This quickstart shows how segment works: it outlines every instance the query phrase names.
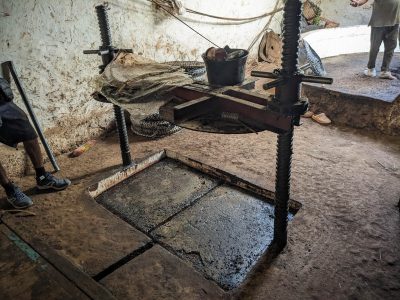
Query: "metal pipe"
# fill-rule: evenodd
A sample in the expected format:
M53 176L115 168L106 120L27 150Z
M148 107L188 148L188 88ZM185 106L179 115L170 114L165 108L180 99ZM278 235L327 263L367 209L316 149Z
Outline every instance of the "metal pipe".
M333 78L329 78L317 76L312 76L308 75L303 77L302 78L302 82L320 83L321 84L332 84L333 82Z
M60 169L55 158L51 149L47 142L40 125L38 121L31 105L20 81L12 61L8 61L4 63L8 68L11 74L19 92L28 112L34 126L43 146L50 161L53 167L56 172L60 171Z
M285 79L283 78L279 78L271 82L266 83L263 85L263 89L267 90L273 88L277 88L279 86L284 84L285 83Z
M252 71L251 74L251 76L257 77L264 78L276 79L279 78L280 75L275 73L259 71Z

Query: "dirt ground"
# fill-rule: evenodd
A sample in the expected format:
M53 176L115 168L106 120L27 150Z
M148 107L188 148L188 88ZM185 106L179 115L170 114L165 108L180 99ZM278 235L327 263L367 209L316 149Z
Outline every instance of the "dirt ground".
M276 258L268 268L260 268L247 284L235 291L233 296L244 299L400 299L400 212L397 206L400 196L400 139L333 126L324 127L304 118L304 125L296 128L292 180L292 198L304 204L289 226L289 243L283 253ZM113 237L108 235L109 229L103 229L105 219L95 217L84 220L79 219L82 211L95 204L82 199L81 195L90 184L110 173L120 164L119 148L115 133L97 143L93 149L78 158L59 157L62 173L73 180L72 188L57 194L36 194L28 188L34 183L32 175L16 180L32 195L35 205L29 211L36 213L36 217L24 218L6 217L7 224L27 239L34 237L43 240L90 275L96 274L99 270L89 267L99 262L91 262L85 253L98 242L112 245ZM135 136L130 138L133 157L140 158L160 149L167 148L225 170L273 191L275 167L276 136L271 133L236 135L215 135L184 130L172 136L154 141ZM120 245L122 253L133 245ZM93 235L91 239L81 235L88 231ZM102 258L90 258L97 261Z

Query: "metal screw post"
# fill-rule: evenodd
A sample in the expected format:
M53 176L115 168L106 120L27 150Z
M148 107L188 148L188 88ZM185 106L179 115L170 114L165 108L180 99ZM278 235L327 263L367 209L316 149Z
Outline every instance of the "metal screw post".
M116 49L113 48L112 43L111 34L109 25L107 13L107 9L108 9L106 5L100 5L95 7L99 25L102 43L99 51L102 57L103 64L100 68L102 73L105 68L114 58ZM128 166L132 164L132 162L129 145L128 136L125 119L124 112L122 108L114 104L114 111L119 137L122 160L124 166Z
M300 96L300 83L295 76L298 71L298 52L300 36L301 4L300 0L287 0L284 10L283 35L282 71L288 78L284 85L277 88L277 97L283 105L293 104L299 100ZM290 194L291 164L293 149L293 125L288 132L278 136L277 155L275 198L274 240L278 248L282 249L286 246L287 240L287 230L288 214Z
M294 125L299 125L300 121L300 117L308 108L308 100L300 98L301 92L301 82L312 82L330 84L334 81L330 78L312 76L305 76L299 72L298 63L298 57L300 34L301 9L302 5L301 0L286 0L284 9L283 36L282 69L276 70L272 73L264 72L252 72L252 76L268 78L272 78L276 80L264 85L265 90L276 87L276 94L269 108L282 114L292 117L292 127L286 132L278 135L275 195L274 243L280 251L287 245L287 231L288 215L290 195L291 163L293 151L293 139Z

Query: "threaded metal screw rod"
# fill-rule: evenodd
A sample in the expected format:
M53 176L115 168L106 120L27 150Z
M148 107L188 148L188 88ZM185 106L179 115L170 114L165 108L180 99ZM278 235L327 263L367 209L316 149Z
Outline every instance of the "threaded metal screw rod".
M285 79L285 85L278 89L278 93L277 97L281 104L294 104L300 99L300 85L301 81L298 77L298 54L300 35L301 7L302 3L298 0L287 0L284 9L283 21L282 48L282 74Z
M109 24L107 12L108 7L105 5L99 5L95 7L99 25L102 43L103 48L104 47L108 47L112 45L112 41L111 36Z
M291 163L293 151L293 127L288 133L278 135L277 150L276 181L275 186L275 207L274 230L274 241L280 250L286 246L287 240L287 236L288 214L290 194L291 167Z
M284 9L283 35L282 70L283 76L286 77L286 83L277 89L277 97L283 106L296 103L300 97L300 82L296 76L298 69L298 52L300 35L301 3L299 0L287 0ZM290 194L291 164L293 149L293 124L291 128L288 132L278 135L277 154L276 179L275 196L274 241L279 249L283 249L287 243L287 232L288 214Z
M114 59L115 53L112 43L111 34L106 10L108 9L106 5L100 5L96 7L96 12L101 35L102 45L100 48L100 51L109 50L102 54L103 67L101 67L101 71L104 71L105 66L107 66ZM114 111L119 138L122 160L124 166L128 166L132 164L131 156L125 119L124 112L122 108L114 104Z
M279 251L283 249L287 243L287 231L288 215L290 195L291 163L293 151L293 139L294 125L300 126L300 116L306 112L308 108L308 100L300 98L302 81L319 83L332 84L333 79L329 78L313 76L307 76L300 73L298 66L298 57L300 33L301 9L302 5L301 0L286 0L284 10L283 33L282 70L276 70L272 73L266 72L253 71L251 75L256 77L271 78L275 80L264 85L264 89L276 88L275 98L269 103L269 109L292 118L292 125L287 132L279 134L277 146L277 157L276 174L275 197L274 244Z

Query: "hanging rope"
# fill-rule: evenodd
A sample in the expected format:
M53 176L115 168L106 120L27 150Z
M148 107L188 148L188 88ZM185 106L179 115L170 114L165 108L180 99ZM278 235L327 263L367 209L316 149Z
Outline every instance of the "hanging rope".
M206 40L218 48L222 48L216 44L196 30L181 19L180 18L176 16L162 5L161 5L157 2L161 0L155 1L157 0L148 0L150 1L154 4L157 5L163 10L176 19L182 23L190 29L196 33L204 39Z
M253 17L240 18L228 17L224 17L212 15L200 12L187 8L186 11L190 13L197 14L199 15L217 19L231 21L253 21L272 15L278 12L283 10L283 8L276 9L271 12L265 13L261 15Z
M183 5L182 1L176 0L157 0L157 5L166 9L175 15L182 15L186 11L184 6Z
M257 16L251 17L242 17L244 18L236 17L224 17L210 14L201 12L188 8L184 6L182 1L178 0L156 0L159 6L164 8L168 10L172 13L176 15L182 15L185 11L189 13L195 14L207 17L221 20L241 22L246 21L254 21L274 14L278 12L283 10L283 8L276 9L273 11L262 14Z
M269 19L263 29L259 34L257 34L250 45L247 50L250 52L250 51L255 44L264 33L268 31L271 23L276 13L284 9L282 8L278 9L279 3L280 5L281 0L277 0L273 11L276 11L272 14L271 14Z
M218 48L222 48L216 44L189 25L176 15L182 14L185 10L190 13L217 19L228 21L240 22L247 21L252 21L266 17L270 17L267 23L263 29L254 39L248 49L250 50L258 40L262 34L263 34L268 30L271 23L275 14L283 10L283 7L279 8L278 7L281 1L282 0L277 0L273 11L257 16L253 17L241 18L225 17L217 16L200 12L184 7L182 1L178 0L148 0L182 23L197 34Z

